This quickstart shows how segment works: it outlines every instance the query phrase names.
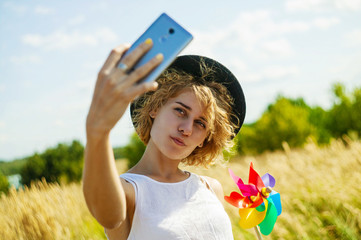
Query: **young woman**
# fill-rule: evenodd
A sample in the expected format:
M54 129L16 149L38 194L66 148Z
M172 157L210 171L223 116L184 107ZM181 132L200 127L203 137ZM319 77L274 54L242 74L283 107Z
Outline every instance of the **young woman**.
M162 55L159 55L141 67L130 73L128 71L152 46L152 42L148 40L120 61L128 46L120 46L112 51L99 73L86 123L87 140L83 178L83 191L90 212L105 229L108 238L121 240L130 239L154 240L191 239L233 239L230 221L222 206L223 196L222 186L217 180L181 170L178 165L182 162L189 165L210 165L221 159L223 149L230 146L232 138L237 134L243 122L245 114L245 104L243 92L237 80L228 69L214 60L198 56L181 56L153 83L137 83L162 61ZM109 135L111 130L122 116L133 99L131 110L133 123L140 138L147 146L145 152L137 165L119 177L116 169Z

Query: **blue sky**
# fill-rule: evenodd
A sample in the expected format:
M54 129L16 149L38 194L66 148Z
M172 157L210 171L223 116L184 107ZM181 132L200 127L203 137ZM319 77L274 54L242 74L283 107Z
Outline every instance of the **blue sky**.
M303 97L309 105L319 105L327 109L332 103L331 85L335 82L343 82L349 90L361 84L361 0L293 0L273 1L267 0L251 1L239 0L217 1L164 0L152 1L137 0L131 1L48 1L2 0L0 4L0 159L9 160L31 155L36 151L40 152L61 142L68 142L76 138L85 144L85 121L98 71L112 48L121 43L133 42L161 12L166 12L194 35L194 41L181 53L203 55L214 58L226 65L238 78L245 92L247 104L246 122L250 123L258 119L266 107L279 93L289 97ZM128 111L125 116L117 125L111 135L112 145L117 146L126 144L133 130Z

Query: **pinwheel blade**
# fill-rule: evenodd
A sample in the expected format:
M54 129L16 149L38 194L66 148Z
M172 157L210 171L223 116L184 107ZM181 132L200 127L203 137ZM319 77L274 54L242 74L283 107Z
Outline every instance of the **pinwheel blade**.
M269 198L271 198L275 206L277 211L277 215L279 216L282 212L282 208L280 194L277 192L273 190L272 190L271 194L270 192Z
M275 223L277 219L277 210L274 204L271 199L267 199L269 200L265 200L265 206L268 201L268 207L266 215L263 221L259 224L260 230L263 235L269 235L272 231L274 227Z
M239 209L239 211L240 219L239 224L241 228L248 229L254 227L258 225L262 222L266 215L267 211L268 203L266 203L268 201L265 201L265 205L264 206L265 210L261 212L259 211L255 208L251 208Z
M240 208L242 205L241 201L245 198L240 194L237 192L231 192L230 196L224 196L225 201L226 201L232 205L238 208Z
M262 180L262 179L259 175L253 168L253 164L251 163L250 167L249 176L249 184L252 184L256 186L259 192L262 188L266 186L264 184Z
M257 188L253 185L248 185L244 184L242 185L238 185L239 188L243 196L255 196L259 193L258 192Z
M271 174L267 173L266 174L262 176L262 180L266 188L267 187L272 187L272 189L275 185L275 181L276 182L274 177Z
M237 185L238 186L240 184L244 185L242 184L244 184L242 180L240 179L242 178L240 178L234 174L234 172L230 169L228 169L230 175L233 180Z

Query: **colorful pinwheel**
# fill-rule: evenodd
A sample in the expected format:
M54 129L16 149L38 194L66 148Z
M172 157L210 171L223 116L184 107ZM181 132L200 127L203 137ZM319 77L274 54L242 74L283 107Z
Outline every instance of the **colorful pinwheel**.
M281 214L282 210L280 194L271 189L275 186L275 180L273 176L267 173L264 176L260 177L258 173L254 170L252 161L250 165L249 180L248 184L244 184L240 177L235 175L230 168L229 171L231 177L238 187L241 193L233 191L230 195L224 197L226 201L239 209L240 221L239 223L242 228L246 229L254 227L258 230L256 226L258 225L262 234L265 235L269 235L272 231L278 216Z

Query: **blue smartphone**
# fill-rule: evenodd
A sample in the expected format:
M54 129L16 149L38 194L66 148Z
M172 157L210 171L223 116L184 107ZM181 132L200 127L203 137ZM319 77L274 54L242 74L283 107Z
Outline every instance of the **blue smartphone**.
M136 64L130 71L130 72L135 69L144 64L154 57L159 53L163 54L164 58L160 65L157 66L152 72L138 82L150 82L156 80L165 69L174 61L177 56L190 42L194 38L191 34L165 13L162 13L141 36L132 44L130 48L123 57L127 55L131 52L140 44L146 40L146 39L151 38L153 42L153 46Z

